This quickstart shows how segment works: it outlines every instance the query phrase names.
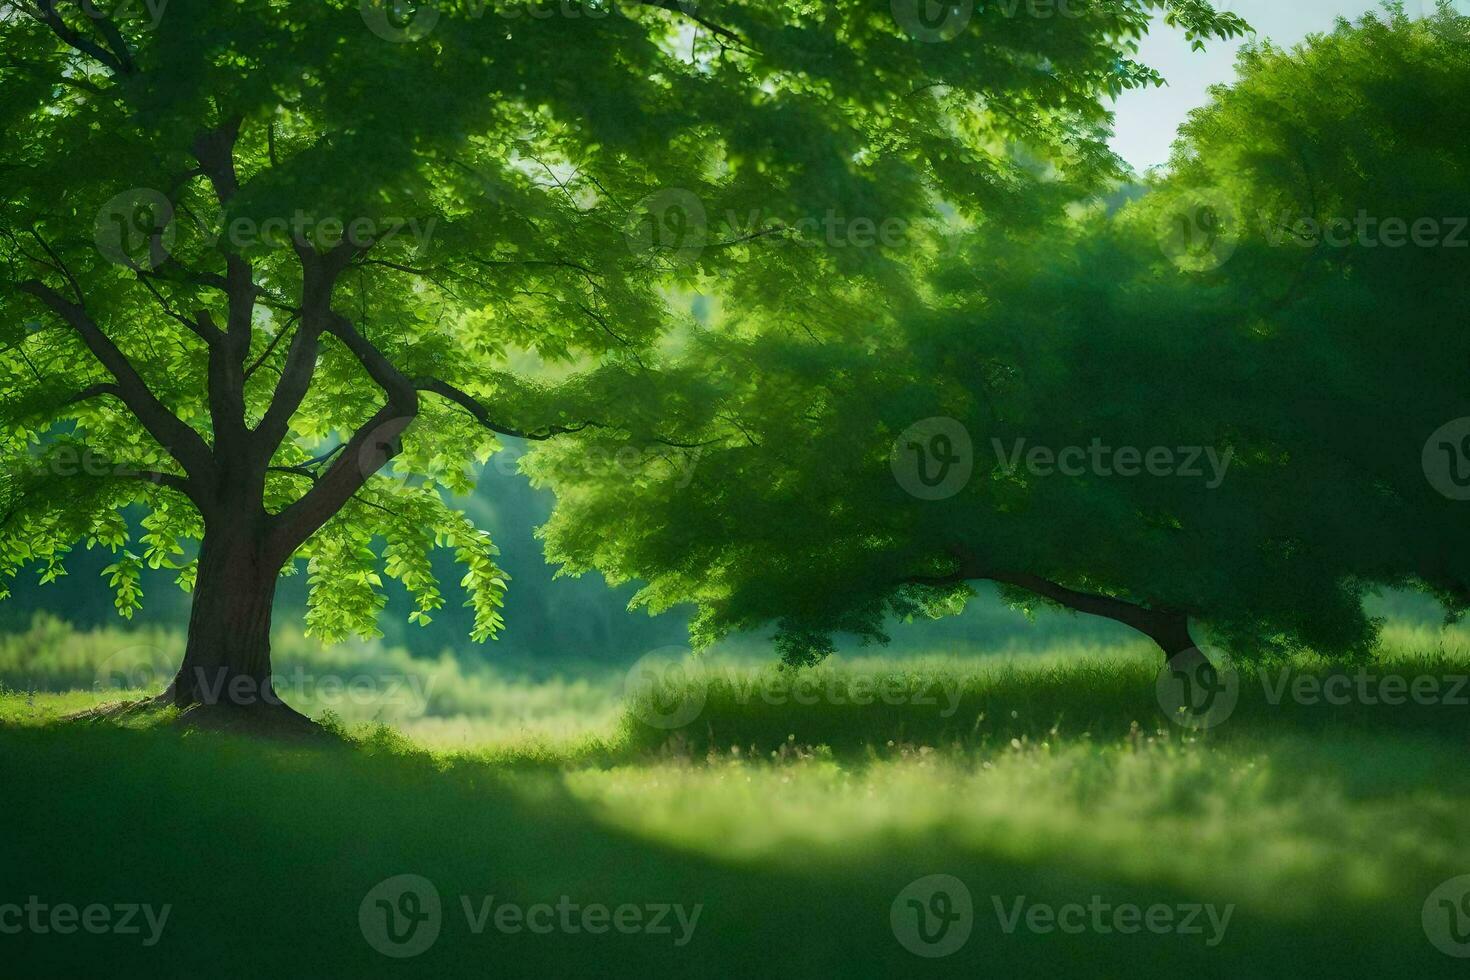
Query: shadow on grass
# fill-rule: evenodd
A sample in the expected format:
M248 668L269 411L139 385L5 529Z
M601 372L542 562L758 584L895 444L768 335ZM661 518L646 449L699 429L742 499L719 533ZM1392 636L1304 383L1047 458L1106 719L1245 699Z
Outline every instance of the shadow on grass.
M989 667L857 675L837 669L717 671L649 685L630 704L609 750L630 754L680 754L694 758L738 752L762 758L820 745L840 758L858 761L921 748L986 752L1021 742L1086 739L1105 743L1160 734L1215 743L1262 737L1325 736L1337 732L1396 732L1470 742L1470 663L1462 656L1427 656L1382 662L1362 670L1314 665L1236 667L1231 706L1203 728L1177 722L1157 689L1158 666L1133 660L1089 660L1046 666Z
M698 854L615 828L599 818L551 771L510 773L483 762L414 754L386 734L355 747L293 747L204 733L66 725L0 729L0 780L9 802L0 851L4 902L170 905L160 942L144 948L142 936L32 930L0 935L0 950L10 975L203 975L362 976L386 973L432 976L852 975L957 975L1266 976L1295 974L1306 965L1322 975L1379 975L1442 968L1446 961L1423 941L1417 902L1360 908L1344 900L1323 921L1286 921L1236 909L1223 941L1210 947L1204 934L1043 933L1003 929L994 905L1101 902L1175 906L1216 901L1218 897L1086 873L1056 858L1020 863L988 855L985 844L945 833L894 836L881 847L736 861ZM473 931L460 897L472 903L556 904L564 895L579 906L672 903L703 909L687 945L672 934ZM889 918L896 895L915 878L940 872L960 878L974 897L974 933L962 949L943 960L918 959L897 943ZM370 948L359 925L359 907L376 883L397 874L420 874L433 883L443 903L440 938L414 959L393 960Z

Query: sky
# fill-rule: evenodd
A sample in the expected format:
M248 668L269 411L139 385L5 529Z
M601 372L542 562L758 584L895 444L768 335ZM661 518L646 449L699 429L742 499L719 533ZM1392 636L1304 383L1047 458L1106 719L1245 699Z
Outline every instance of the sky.
M1169 83L1166 87L1125 93L1116 106L1114 150L1139 171L1166 162L1175 132L1190 110L1206 103L1208 86L1233 80L1235 53L1244 41L1238 38L1231 42L1211 41L1204 52L1191 52L1182 32L1158 24L1142 44L1138 60L1159 70ZM1355 20L1367 11L1381 9L1378 0L1216 0L1214 7L1238 14L1257 30L1256 36L1289 48L1307 35L1331 30L1339 15ZM1406 11L1414 16L1433 11L1433 0L1405 0ZM1470 0L1457 0L1458 9L1470 9Z

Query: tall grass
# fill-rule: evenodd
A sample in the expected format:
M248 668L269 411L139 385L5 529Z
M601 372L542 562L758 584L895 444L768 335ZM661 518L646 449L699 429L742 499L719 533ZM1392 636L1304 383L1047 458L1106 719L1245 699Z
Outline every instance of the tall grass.
M29 633L0 640L0 674L14 690L0 696L0 781L10 802L0 848L4 893L62 902L169 902L174 911L162 942L148 949L113 936L1 935L8 970L18 975L175 975L194 972L309 975L649 975L714 972L776 976L932 974L1165 976L1444 975L1454 963L1428 943L1420 921L1427 895L1442 882L1470 872L1470 770L1463 765L1469 708L1439 701L1391 705L1273 702L1265 685L1248 676L1232 716L1204 733L1174 725L1155 698L1156 657L1138 645L986 658L851 658L799 673L716 658L625 692L621 671L577 680L515 673L450 657L425 661L370 644L321 651L286 637L278 663L302 663L323 676L359 671L437 679L417 712L391 716L379 705L340 721L346 743L305 749L174 730L162 721L131 728L60 721L62 714L118 692L94 689L96 669L139 635L76 634L41 621ZM704 909L688 946L650 935L471 932L459 900L504 902L679 903ZM1005 931L993 907L1027 903L1214 904L1234 911L1217 945L1186 935ZM373 952L358 929L358 908L376 882L407 872L431 879L445 902L443 934L423 957L397 962ZM921 961L899 945L889 923L895 896L914 879L942 872L963 881L975 900L974 935L945 960ZM1470 655L1456 633L1388 629L1375 675L1452 677L1470 672ZM1326 679L1333 668L1304 658L1295 676Z
M446 652L433 659L411 656L407 651L375 642L355 641L327 647L287 626L273 636L274 683L282 698L314 716L327 712L348 722L422 723L425 730L441 731L446 740L456 741L465 719L477 720L476 734L493 737L528 727L567 735L610 723L618 709L621 686L618 672L566 662L558 670L531 671L524 662L501 667L491 659L465 660ZM98 700L157 693L169 684L182 658L183 637L174 630L77 629L42 613L22 632L0 635L0 686L15 692L95 692Z

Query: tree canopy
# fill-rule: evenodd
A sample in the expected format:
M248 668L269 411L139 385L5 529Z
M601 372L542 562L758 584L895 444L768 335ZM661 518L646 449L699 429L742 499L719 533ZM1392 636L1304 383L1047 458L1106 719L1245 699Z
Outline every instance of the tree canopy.
M860 343L774 330L734 339L712 328L683 364L689 379L719 379L692 417L711 440L687 489L654 481L590 481L577 475L573 445L546 446L534 453L534 471L558 491L558 511L545 531L550 554L571 569L648 582L637 600L655 610L695 602L698 641L775 622L788 661L805 663L830 651L834 631L882 640L891 620L958 612L976 579L997 580L1019 607L1047 602L1118 619L1145 631L1170 655L1195 647L1188 622L1204 623L1240 655L1268 655L1306 646L1335 656L1366 652L1375 634L1361 600L1375 586L1425 585L1463 605L1455 505L1426 478L1426 442L1439 426L1470 414L1457 373L1466 341L1454 311L1470 268L1449 237L1466 213L1467 147L1452 119L1466 83L1466 19L1448 10L1421 22L1390 10L1285 52L1262 44L1242 54L1239 81L1190 118L1168 170L1134 192L1086 197L1039 229L987 224L932 267L925 290ZM1333 248L1322 237L1299 248L1297 225L1363 214L1424 227L1423 242L1378 248L1358 238Z
M310 630L326 639L373 631L385 574L414 593L421 622L445 602L426 556L449 547L462 562L478 640L495 634L504 579L487 536L443 502L508 435L538 439L595 428L646 454L694 446L676 411L647 399L648 380L692 332L684 298L696 288L750 320L849 332L870 303L899 303L912 291L910 254L927 222L1034 216L1063 194L1057 174L1094 181L1117 164L1105 147L1105 95L1160 80L1131 57L1155 12L1201 37L1239 34L1243 24L1197 0L1097 0L1082 16L1041 18L990 4L940 28L887 3L724 3L716 10L671 2L385 6L375 0L289 5L172 0L165 8L108 13L90 4L25 0L0 17L4 291L0 293L1 577L38 563L45 579L62 574L66 550L81 542L117 552L108 572L124 614L139 603L138 567L172 565L195 598L187 663L268 680L270 603L275 577L305 558L312 587ZM907 241L845 248L870 234L859 223L897 222ZM128 508L141 508L141 535L133 542Z

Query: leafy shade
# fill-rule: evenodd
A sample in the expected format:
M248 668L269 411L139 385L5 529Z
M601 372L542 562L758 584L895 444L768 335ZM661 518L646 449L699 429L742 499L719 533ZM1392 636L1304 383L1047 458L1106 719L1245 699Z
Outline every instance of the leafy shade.
M1308 217L1324 228L1334 215L1436 219L1446 235L1470 209L1470 149L1451 117L1470 97L1465 18L1446 11L1426 21L1368 18L1288 52L1260 46L1243 54L1239 80L1185 126L1172 168L1130 206L1091 200L1042 231L990 224L937 266L928 286L859 339L788 330L710 331L680 365L687 390L707 386L681 417L707 443L688 482L659 467L614 480L583 472L573 445L542 446L533 456L534 472L558 491L558 510L544 531L549 553L569 568L647 582L637 601L655 610L694 602L698 642L774 622L789 662L811 662L831 651L834 632L882 640L892 620L952 614L963 608L975 580L999 581L1017 607L1046 603L1119 620L1147 633L1169 657L1197 656L1191 621L1243 656L1275 656L1304 646L1337 656L1363 655L1376 635L1361 600L1370 587L1427 584L1459 606L1467 599L1463 514L1427 480L1420 450L1439 425L1470 415L1459 373L1470 354L1457 307L1470 284L1465 247L1299 246L1290 228ZM916 445L937 475L936 455L956 451L971 472L934 498L916 478ZM914 424L952 419L942 445ZM578 436L583 452L605 436Z
M1020 18L989 4L952 38L924 37L883 3L729 3L707 16L684 3L499 6L447 2L402 20L374 0L272 5L173 0L157 21L109 16L92 5L28 0L0 18L4 292L0 294L1 574L35 562L51 578L78 541L118 553L108 572L124 615L137 606L139 566L174 566L195 602L178 700L200 697L196 669L268 683L270 606L276 577L305 558L311 583L310 629L326 639L373 631L385 574L414 593L423 623L445 602L427 556L450 548L463 565L478 640L496 634L504 580L488 537L443 502L508 435L539 439L596 427L643 447L689 445L678 420L638 414L639 395L685 324L672 299L698 287L751 317L819 314L834 324L850 319L855 295L905 295L908 269L895 247L837 248L810 230L858 218L920 228L935 217L1022 213L1054 191L1056 172L1092 180L1112 170L1100 97L1159 79L1129 57L1156 10L1203 37L1239 34L1242 23L1195 0L1096 2L1082 18ZM124 512L144 515L136 542Z

